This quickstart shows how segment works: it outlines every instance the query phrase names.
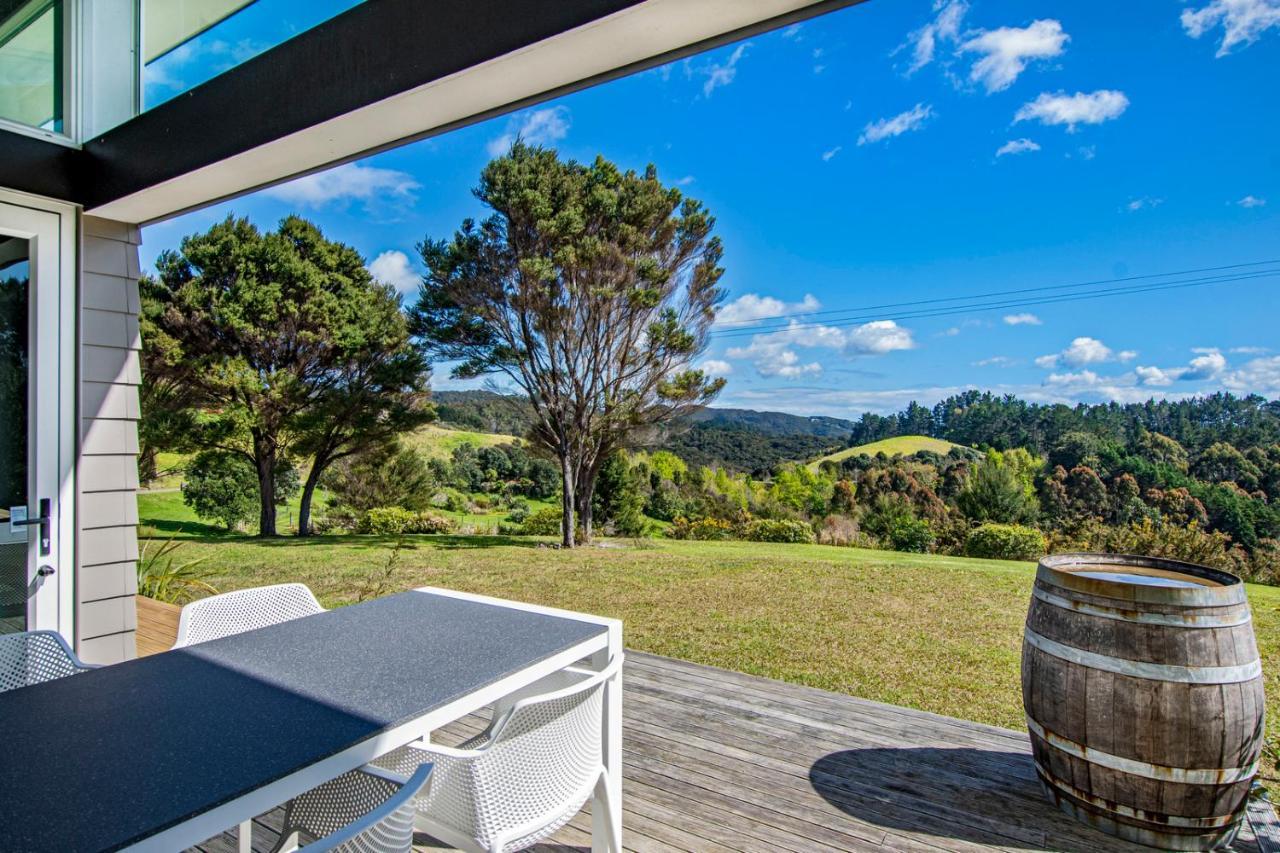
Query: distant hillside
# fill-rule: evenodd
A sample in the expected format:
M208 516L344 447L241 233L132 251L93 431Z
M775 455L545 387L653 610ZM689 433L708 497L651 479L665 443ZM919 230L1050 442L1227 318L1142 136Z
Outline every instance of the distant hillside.
M684 422L667 430L654 444L677 454L690 464L727 467L736 471L764 473L783 461L804 461L844 445L854 426L853 422L831 417L807 417L778 412L765 412L743 409L702 408ZM433 394L441 425L481 432L498 432L516 435L525 435L532 421L528 406L523 397L501 395L487 391L440 391Z
M463 444L470 444L477 448L517 442L518 438L509 434L491 433L454 429L431 424L419 428L402 439L404 443L416 449L426 458L448 459L456 447Z
M882 452L890 456L908 456L920 451L930 451L945 455L953 448L961 446L945 440L919 435L909 435L889 438L845 449L822 457L811 463L811 467L817 467L821 462L829 461L838 463L855 455L864 455L873 456Z

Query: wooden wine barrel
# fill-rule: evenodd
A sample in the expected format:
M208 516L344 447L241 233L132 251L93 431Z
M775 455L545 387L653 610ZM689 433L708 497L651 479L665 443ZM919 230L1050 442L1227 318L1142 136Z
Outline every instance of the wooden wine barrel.
M1264 711L1262 671L1243 582L1229 573L1171 560L1116 555L1066 554L1043 558L1039 564L1025 629L1022 662L1023 699L1036 768L1050 798L1062 809L1098 829L1138 843L1172 850L1207 850L1229 842L1239 827L1262 747Z

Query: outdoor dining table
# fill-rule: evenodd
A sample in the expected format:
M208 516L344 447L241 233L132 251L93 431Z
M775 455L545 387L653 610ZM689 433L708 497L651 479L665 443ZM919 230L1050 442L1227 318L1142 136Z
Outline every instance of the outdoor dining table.
M129 849L170 853L190 847L268 811L295 796L580 660L599 668L621 651L621 624L615 620L426 587L0 694L0 850L67 852ZM621 790L621 675L606 685L603 750L616 792ZM593 850L620 849L621 799L593 803Z

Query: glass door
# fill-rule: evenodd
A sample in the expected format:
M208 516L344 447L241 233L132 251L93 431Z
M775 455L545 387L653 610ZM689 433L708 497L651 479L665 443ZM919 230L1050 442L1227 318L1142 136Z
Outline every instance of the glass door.
M42 629L69 631L70 610L60 592L62 578L58 576L61 540L60 499L63 475L70 461L61 458L62 419L72 414L62 412L60 295L61 287L60 216L47 211L0 203L0 632Z

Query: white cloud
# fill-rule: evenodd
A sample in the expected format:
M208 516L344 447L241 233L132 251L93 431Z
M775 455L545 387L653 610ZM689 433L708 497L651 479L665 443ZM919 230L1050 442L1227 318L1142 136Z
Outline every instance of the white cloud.
M335 203L383 201L404 204L412 204L420 184L407 172L362 165L358 163L349 163L263 190L264 195L304 207L319 208Z
M1164 202L1164 198L1143 197L1131 199L1131 200L1125 204L1124 209L1130 212L1135 212L1144 209L1149 209L1160 206Z
M1045 125L1066 125L1068 132L1075 132L1078 124L1098 124L1119 117L1130 103L1124 93L1117 90L1098 90L1087 94L1080 91L1071 96L1064 92L1052 93L1043 93L1034 100L1023 105L1017 112L1014 119L1015 123L1036 119Z
M1229 54L1237 45L1252 45L1269 29L1280 26L1280 0L1213 0L1200 9L1183 9L1180 18L1183 27L1189 36L1197 39L1220 25L1223 30L1222 38L1215 56L1220 58Z
M1270 348L1259 346L1238 346L1230 349L1229 352L1233 354L1260 355L1270 352Z
M971 362L971 366L980 367L987 367L991 366L998 367L1010 367L1016 364L1015 360L1006 356L993 356L979 361Z
M920 28L908 34L906 43L893 50L893 55L910 46L911 50L911 61L905 73L909 76L933 61L938 42L955 42L958 38L961 25L969 5L963 0L935 0L933 7L935 17Z
M893 351L914 349L915 344L911 331L891 320L872 321L855 327L846 333L846 340L843 348L846 354L885 354Z
M842 146L838 145L826 151L821 155L824 162L828 162L832 159L842 150Z
M1156 387L1167 387L1178 381L1207 381L1217 379L1227 369L1227 360L1218 348L1197 348L1192 351L1197 354L1187 365L1174 367L1136 366L1135 371L1141 385Z
M1239 393L1257 393L1271 397L1280 396L1280 355L1270 357L1253 359L1240 368L1229 372L1223 376L1222 383L1227 389Z
M859 146L880 141L920 129L933 114L932 106L918 102L913 108L895 116L881 119L867 124L857 142Z
M529 145L549 145L566 137L570 128L571 120L568 108L563 106L557 106L525 112L518 114L510 119L503 134L489 141L486 147L487 152L492 158L506 154L518 137Z
M733 371L733 367L728 361L717 359L708 359L698 364L698 369L709 375L721 377L731 375Z
M677 186L687 186L695 182L696 178L692 175L686 175L674 181Z
M1167 370L1152 366L1140 366L1135 367L1135 372L1141 384L1148 386L1164 387L1172 384L1177 377Z
M1089 146L1082 146L1077 149L1077 151L1081 158L1087 161L1096 158L1096 145L1091 145Z
M716 322L717 326L742 326L768 319L778 319L794 314L817 311L822 305L812 294L806 294L799 303L787 303L777 298L749 293L721 306L717 313Z
M1128 360L1137 356L1136 352L1126 351L1117 354L1100 340L1086 336L1081 336L1074 339L1068 347L1058 353L1041 356L1035 359L1035 365L1045 369L1054 369L1060 364L1077 368L1086 365L1103 363L1114 360Z
M1254 208L1261 207L1266 205L1266 200L1262 198L1251 195L1247 195L1235 202L1239 206L1245 208Z
M750 43L739 44L724 62L718 63L712 61L698 70L706 77L703 86L703 97L709 97L715 89L731 84L736 76L738 62L742 59Z
M1014 326L1021 325L1032 325L1037 326L1042 325L1042 321L1037 315L1027 312L1014 314L1006 315L1002 319L1005 324Z
M1050 385L1064 385L1093 387L1101 383L1101 379L1097 373L1089 370L1084 370L1076 373L1050 374L1045 381Z
M815 64L813 67L813 74L820 74L828 67L824 64Z
M1013 154L1018 154L1037 151L1041 150L1041 146L1029 138L1020 138L1015 140L1009 140L997 149L996 153L996 157Z
M789 40L797 40L802 30L802 24L797 23L786 28L782 33L782 37Z
M1205 380L1214 378L1226 368L1227 362L1225 358L1217 348L1195 350L1201 354L1191 360L1188 366L1179 378L1186 380Z
M368 266L369 272L377 281L392 285L399 293L408 294L416 291L421 283L421 276L413 267L408 256L401 250L388 250L379 254Z
M848 358L870 355L882 355L895 351L915 348L915 342L911 331L890 320L876 321L848 328L815 324L802 324L793 320L787 328L779 331L754 335L748 346L731 348L726 352L727 358L751 360L760 375L768 377L797 378L822 374L823 368L819 361L802 361L795 349L830 349Z
M1025 28L1007 27L981 32L965 41L959 48L960 52L976 52L984 55L972 65L969 77L972 82L983 85L988 94L1007 89L1026 68L1029 60L1046 59L1061 55L1065 45L1070 38L1063 30L1060 22L1052 19L1035 20Z

